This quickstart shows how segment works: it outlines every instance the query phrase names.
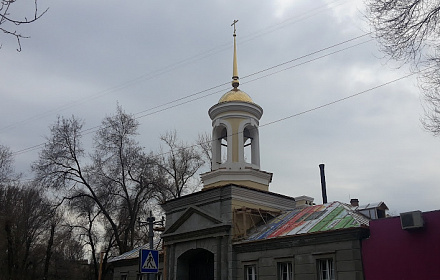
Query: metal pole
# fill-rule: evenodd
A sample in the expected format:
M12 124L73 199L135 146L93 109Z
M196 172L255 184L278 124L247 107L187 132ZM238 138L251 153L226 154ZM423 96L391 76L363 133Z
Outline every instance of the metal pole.
M320 172L321 182L322 194L323 204L326 204L327 202L327 197L326 182L325 177L324 164L319 164Z
M147 222L149 227L148 233L149 241L149 245L150 249L154 249L154 243L153 245L154 237L154 232L153 227L155 219L152 215L152 211L150 211L150 217L147 218ZM151 273L149 273L148 276L148 280L154 280L154 275Z

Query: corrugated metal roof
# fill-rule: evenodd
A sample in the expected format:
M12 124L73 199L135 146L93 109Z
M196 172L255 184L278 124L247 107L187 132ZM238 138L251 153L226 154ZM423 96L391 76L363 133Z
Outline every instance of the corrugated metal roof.
M328 204L311 206L304 208L290 210L274 218L266 224L255 229L255 230L246 240L257 240L273 238L283 236L288 236L328 231L332 230L361 227L369 225L369 219L362 215L355 212L351 206L340 202L333 202Z
M149 244L145 244L143 245L138 247L130 251L124 253L118 256L113 257L109 258L109 263L112 262L123 260L125 260L134 259L139 257L139 250L142 249L149 249ZM157 241L153 244L154 249L157 250L161 250L162 244L162 242L158 241L157 243Z

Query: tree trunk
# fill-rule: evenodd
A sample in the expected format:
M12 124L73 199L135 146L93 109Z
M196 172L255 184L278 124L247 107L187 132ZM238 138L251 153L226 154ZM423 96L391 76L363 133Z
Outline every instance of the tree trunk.
M7 252L8 250L7 257L7 270L8 274L6 278L7 279L12 279L13 270L14 264L13 265L14 261L13 251L14 253L13 247L13 243L11 230L11 226L9 221L6 221L5 225L5 229L7 238Z
M43 278L44 280L48 279L48 273L51 255L52 255L52 249L55 231L55 224L51 224L50 236L49 239L47 247L45 260Z

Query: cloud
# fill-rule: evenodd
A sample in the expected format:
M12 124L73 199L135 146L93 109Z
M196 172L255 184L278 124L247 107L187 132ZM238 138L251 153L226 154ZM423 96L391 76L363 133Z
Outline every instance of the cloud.
M97 126L106 115L113 113L118 101L128 113L138 114L140 125L139 141L149 151L158 150L160 134L173 129L187 142L193 141L198 133L211 131L211 121L206 112L229 89L232 70L232 20L237 19L239 74L243 79L240 88L265 110L261 124L279 120L369 89L406 75L406 70L394 68L382 60L375 43L364 37L247 78L243 77L365 34L366 26L362 14L362 1L287 1L264 2L246 1L167 2L135 0L128 2L109 1L79 2L48 1L40 5L50 7L49 13L35 24L27 27L25 31L33 37L23 41L23 51L19 53L9 46L0 50L1 68L1 128L13 124L12 128L1 130L2 143L17 151L42 143L57 115L74 115L85 120L87 128ZM260 128L262 169L275 173L270 190L294 196L311 195L320 203L319 163L326 164L330 200L348 201L349 196L359 198L361 202L384 201L395 211L420 209L431 210L436 207L438 173L435 167L439 156L438 141L420 128L419 117L422 111L414 76L329 106L278 122ZM17 169L27 173L29 164L38 158L38 150L17 156ZM168 103L187 96L194 96L175 103ZM156 113L151 113L168 107L173 107ZM150 110L165 103L169 105ZM225 83L229 85L214 88Z

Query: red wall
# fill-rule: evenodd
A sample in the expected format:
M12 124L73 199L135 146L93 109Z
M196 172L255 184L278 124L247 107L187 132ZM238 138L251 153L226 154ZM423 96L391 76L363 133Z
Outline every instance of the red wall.
M362 252L365 280L397 279L401 280L430 279L440 279L440 209L439 211L425 212L422 215L424 222L424 227L420 229L405 230L401 229L400 217L394 217L377 220L370 221L370 237L362 242Z

